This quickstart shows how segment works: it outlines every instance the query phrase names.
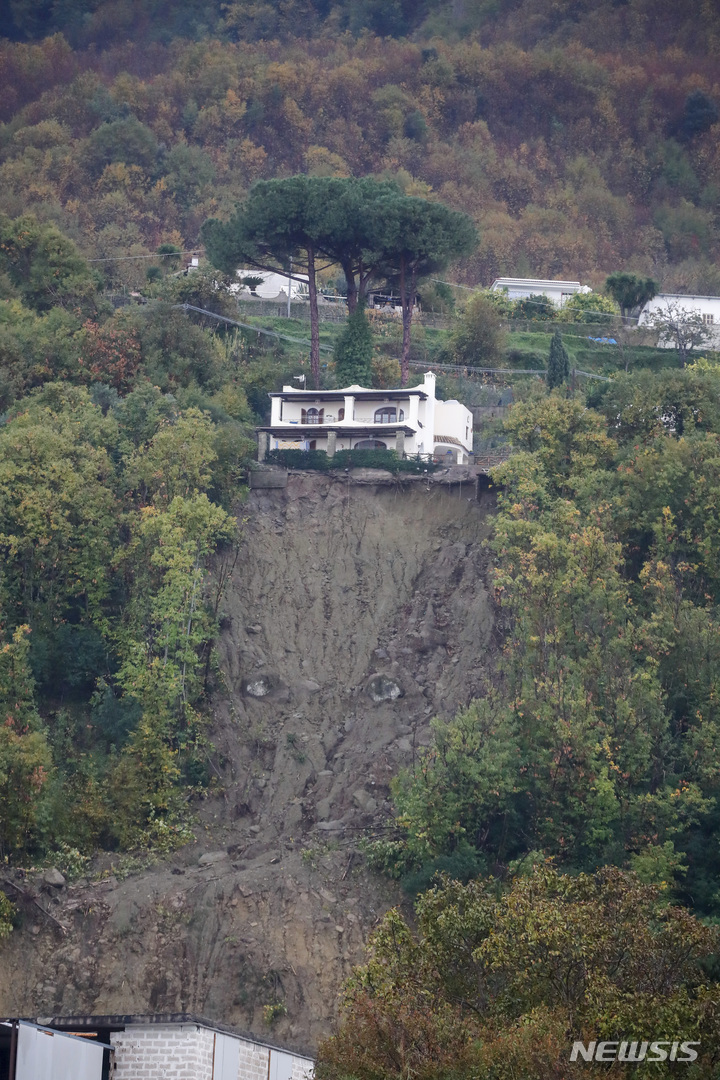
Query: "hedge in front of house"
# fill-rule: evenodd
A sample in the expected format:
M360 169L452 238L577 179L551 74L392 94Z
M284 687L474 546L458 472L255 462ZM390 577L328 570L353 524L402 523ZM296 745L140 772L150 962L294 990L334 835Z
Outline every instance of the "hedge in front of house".
M293 469L326 471L331 469L346 468L367 468L380 469L392 472L421 473L435 470L438 466L419 457L401 458L392 449L369 449L338 450L333 457L329 457L325 451L317 450L278 449L269 451L265 459L267 463Z

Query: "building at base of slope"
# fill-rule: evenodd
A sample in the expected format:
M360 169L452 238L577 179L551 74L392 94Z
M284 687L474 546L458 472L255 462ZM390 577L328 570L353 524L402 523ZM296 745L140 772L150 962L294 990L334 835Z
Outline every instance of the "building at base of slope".
M35 1020L7 1019L0 1021L0 1080L172 1080L312 1080L314 1063L309 1056L270 1044L201 1017L184 1014L163 1015L119 1015L54 1017Z

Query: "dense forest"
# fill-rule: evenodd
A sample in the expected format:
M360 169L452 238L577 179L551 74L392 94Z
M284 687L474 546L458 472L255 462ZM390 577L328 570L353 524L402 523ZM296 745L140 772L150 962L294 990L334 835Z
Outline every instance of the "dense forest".
M499 272L582 279L599 288L606 274L625 265L653 276L666 289L716 293L720 191L717 128L720 87L715 56L720 24L716 4L701 0L682 5L633 0L626 3L522 2L411 5L399 3L331 4L299 1L285 4L168 5L160 3L8 4L12 38L1 45L0 210L15 218L28 210L61 227L97 265L108 283L143 283L143 264L112 257L149 254L164 242L192 248L206 216L227 216L255 180L303 172L324 175L374 174L397 178L409 192L435 197L472 215L482 236L476 253L456 269L463 282L488 285Z

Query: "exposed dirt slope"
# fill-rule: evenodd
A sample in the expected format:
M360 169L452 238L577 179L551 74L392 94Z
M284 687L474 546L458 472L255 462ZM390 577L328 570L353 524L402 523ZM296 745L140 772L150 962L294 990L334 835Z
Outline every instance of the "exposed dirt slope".
M309 1050L332 1024L338 990L376 918L398 898L394 886L365 873L355 845L363 829L388 819L389 778L427 741L431 716L447 716L479 693L493 657L493 625L483 546L493 496L477 499L474 485L462 470L440 482L417 477L401 483L381 474L290 474L286 487L254 489L243 513L243 546L225 601L215 705L215 765L223 780L223 794L203 803L197 844L127 879L60 887L19 880L69 930L65 935L30 901L22 925L0 951L0 1013L40 1016L74 1013L195 1011L268 1037L261 1005L283 999L288 1013L274 1024L272 1039Z

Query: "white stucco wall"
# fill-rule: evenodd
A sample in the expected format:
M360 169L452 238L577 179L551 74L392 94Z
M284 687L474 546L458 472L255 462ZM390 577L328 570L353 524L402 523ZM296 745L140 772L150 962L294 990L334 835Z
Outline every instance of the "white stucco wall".
M714 324L720 325L720 297L683 294L658 294L644 306L639 319L641 325L648 321L648 316L652 313L663 312L669 304L676 305L681 309L688 312L694 312L698 311L702 314L712 314L714 318Z
M662 316L669 308L692 314L701 313L710 335L706 347L713 348L720 348L720 297L684 294L659 294L644 306L638 320L638 326L648 325L652 316L658 314ZM675 347L675 343L671 340L657 342L662 347L671 348ZM703 348L699 347L698 352Z
M435 397L436 378L433 372L426 372L422 383L402 390L379 393L358 387L347 387L335 392L297 391L292 386L285 386L282 393L271 398L271 428L285 429L270 433L270 449L307 449L309 441L314 441L318 450L327 449L327 426L335 427L337 435L336 450L355 448L360 441L374 439L384 442L388 449L396 449L396 430L401 424L406 430L404 434L404 451L406 455L422 454L433 455L436 432L458 440L467 453L472 447L472 416L465 406L456 401L438 402ZM313 408L323 411L323 423L302 423L302 412ZM377 422L375 416L385 409L395 410L397 419L389 424ZM344 409L344 417L339 419L340 409ZM297 434L290 429L297 427Z
M473 417L469 409L456 400L436 401L435 410L435 427L434 436L435 442L443 436L457 437L467 452L472 451L473 439Z
M578 293L589 293L593 291L587 286L583 286L578 282L545 280L541 279L523 279L501 278L492 283L491 289L495 291L506 291L509 300L524 299L533 295L544 295L558 307L562 307L569 298Z
M244 269L236 271L239 278L251 276L263 278L263 283L257 286L255 290L256 295L263 299L276 299L282 291L287 298L288 283L290 286L291 299L298 297L307 299L308 292L307 275L297 275L301 280L296 280L295 276L291 279L277 273L252 269ZM234 286L232 291L240 291L249 294L250 289L240 286L237 290Z

